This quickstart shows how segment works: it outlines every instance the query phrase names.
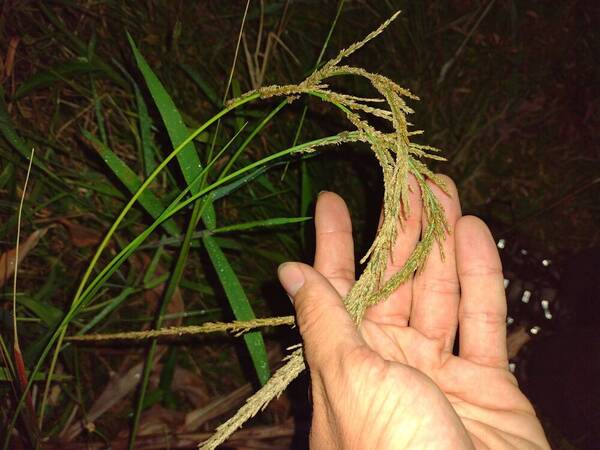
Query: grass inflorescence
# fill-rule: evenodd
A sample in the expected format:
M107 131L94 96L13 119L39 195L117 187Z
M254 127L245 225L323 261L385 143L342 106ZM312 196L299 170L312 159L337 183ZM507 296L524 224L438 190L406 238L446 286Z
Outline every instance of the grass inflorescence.
M403 98L418 100L416 96L384 76L372 73L360 68L338 65L346 58L376 37L398 17L399 11L364 39L343 50L302 82L296 85L270 86L248 93L247 98L257 93L263 98L286 96L292 101L297 95L314 95L322 100L333 104L342 110L356 130L355 140L367 143L381 167L384 185L383 220L373 243L361 262L367 262L365 269L344 300L347 309L358 326L367 308L385 299L422 266L435 241L445 238L447 227L443 209L427 183L428 179L443 185L419 158L428 157L438 158L436 148L411 145L406 115L412 112ZM302 350L297 348L288 358L286 362L260 390L251 396L232 418L217 428L216 434L198 447L208 450L214 449L219 445L247 420L266 407L269 401L280 395L292 380L305 368ZM384 273L390 260L390 255L403 220L410 216L409 199L409 173L416 178L421 189L425 214L429 222L421 240L402 268L385 283ZM367 99L333 92L324 80L342 75L352 75L365 77L381 97ZM361 112L385 119L392 124L393 131L387 133L376 128L360 115ZM383 102L389 109L371 107L368 103Z
M358 323L364 308L383 299L420 266L436 239L444 238L444 216L425 184L439 168L456 180L464 209L480 213L538 240L551 250L569 251L598 243L597 170L594 147L599 103L593 87L597 65L586 49L597 48L597 34L589 33L590 14L573 0L550 6L491 1L441 2L340 2L313 6L314 2L200 2L185 4L146 2L4 2L0 16L0 223L2 304L0 311L0 421L4 447L40 442L124 447L168 441L174 447L200 440L251 391L267 380L289 342L289 327L263 328L270 316L290 317L291 309L274 283L275 266L288 259L309 259L312 251L309 217L315 193L323 189L340 192L349 202L363 275L345 302ZM398 224L388 219L378 235L371 223L383 201L386 219L410 215L406 200L406 176L417 178L429 219L420 243L404 268L385 284L379 275ZM287 430L287 394L237 436L246 436L265 424ZM294 351L288 367L276 371L271 387L278 393L303 368L301 350ZM363 37L398 9L405 11L372 46L357 52L373 35ZM262 390L243 409L246 418L268 403L274 391ZM16 290L6 281L17 252L20 264ZM426 131L430 146L417 143L422 132L405 123L408 116ZM203 331L246 331L240 340ZM288 437L266 437L276 448L290 445ZM440 166L436 147L443 148L449 162ZM26 196L23 189L29 162L33 165ZM330 59L332 50L353 44ZM15 249L16 230L21 231L21 244ZM77 340L102 339L102 345Z

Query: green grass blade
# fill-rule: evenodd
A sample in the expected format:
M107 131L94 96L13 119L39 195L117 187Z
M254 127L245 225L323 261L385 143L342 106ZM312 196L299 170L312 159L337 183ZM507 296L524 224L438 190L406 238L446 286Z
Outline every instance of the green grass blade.
M127 35L128 39L138 66L145 80L151 95L156 105L163 120L173 146L179 146L189 135L189 131L182 118L175 104L160 81L137 48L130 35ZM189 184L193 181L201 168L201 162L193 143L190 140L177 155L177 158L185 181ZM197 193L199 186L192 188L192 193Z
M258 220L219 227L212 230L202 230L194 232L192 239L195 240L200 239L205 236L226 233L230 233L238 231L251 231L262 228L269 228L288 225L305 222L312 219L312 217L275 217L271 219ZM145 245L141 248L154 248L169 245L177 245L182 243L183 239L175 237L175 238L162 238L159 243ZM153 285L151 287L164 282L164 277L160 277L152 280ZM144 282L144 286L148 288L150 280Z
M185 146L222 117L239 106L257 99L260 96L256 92L235 101L213 116L186 137L187 138L163 159L152 174L143 182L139 189L130 199L109 229L91 260L79 284L70 308L63 320L48 340L39 357L32 372L34 376L41 368L52 348L56 344L52 357L49 374L53 373L58 356L68 325L80 308L89 298L82 294L89 291L95 292L98 286L86 287L93 271L101 256L115 232L139 197L166 166ZM189 203L178 209L173 206L183 198L182 194L169 208L169 213L162 216L138 238L132 243L132 247L119 254L128 257L152 232L162 221L167 220L183 208L187 207ZM16 405L15 410L6 428L8 430L2 446L3 450L7 449L10 443L11 431L14 427L18 417L33 383L31 377ZM48 394L49 383L47 382L41 403L42 407ZM3 101L2 95L0 95L0 106ZM184 195L188 192L187 188L183 191ZM0 94L4 92L0 85ZM95 280L102 279L99 275ZM296 149L287 149L291 152ZM0 113L0 126L2 117ZM114 257L113 262L118 259ZM54 176L51 172L49 176ZM104 272L109 269L105 268Z
M82 130L83 136L94 145L92 146L114 174L132 194L136 193L143 184L138 177L120 158L98 139L86 130ZM140 204L154 219L158 218L165 209L160 200L149 190L146 190L141 193L138 200ZM176 223L172 220L163 223L164 229L171 235L176 236L182 234Z
M108 141L104 117L102 109L102 104L101 100L98 96L97 93L95 80L93 74L90 74L91 89L93 98L94 107L98 129L102 142L106 145L108 145Z
M263 166L258 168L252 172L235 178L232 182L226 184L218 188L211 192L211 197L213 202L219 199L227 196L236 190L242 187L247 184L251 181L265 173L267 169L273 166L271 163L271 165Z
M172 275L166 287L158 314L155 323L155 329L159 329L162 325L167 306L178 287L183 274L189 253L193 233L200 219L203 204L198 200L194 205L194 209L189 223L186 232ZM135 446L136 437L142 412L146 403L145 396L158 344L157 339L153 339L147 354L146 362L144 368L137 401L129 443L129 448L133 449Z
M7 382L15 380L11 374L11 371L4 367L0 367L0 382ZM63 375L53 374L53 381L57 382L61 382L68 381L72 379L72 377ZM45 380L47 374L43 372L39 372L31 379L37 382Z
M63 311L50 304L25 295L19 295L17 298L18 303L22 305L29 310L46 324L48 328L54 328L60 321L64 315Z
M234 98L237 98L241 96L241 89L240 84L237 78L231 78L231 87L232 93ZM234 129L240 129L243 124L244 120L238 109L234 115Z
M188 193L189 187L182 191L165 210L150 226L137 236L116 255L100 272L81 293L77 301L69 311L63 322L68 323L81 308L86 306L101 286L117 269L152 233L162 222L169 219L182 210L187 208L197 200L203 196L217 192L221 189L230 189L230 185L239 185L241 180L245 179L245 173L254 170L250 176L257 176L265 172L265 167L272 167L278 164L273 162L292 153L299 152L304 149L333 142L339 142L340 135L334 135L308 142L277 152L243 168L205 187L197 194L184 201L180 201ZM346 133L350 138L354 136L356 132ZM194 182L195 184L202 177L201 173Z
M180 145L186 138L189 133L177 108L173 101L158 78L153 72L133 42L132 38L128 35L129 42L132 48L138 67L142 73L150 92L161 115L170 138L174 146ZM238 281L239 289L235 290L236 296L232 298L228 292L234 292L223 283L232 284L232 278L238 279L217 244L213 242L210 246L206 246L212 262L227 293L230 304L235 303L234 315L238 311L246 312L252 309L245 295L240 296L238 290L244 291ZM157 322L161 322L165 307L178 284L186 261L193 231L199 218L195 216L201 212L197 203L194 207L194 212L174 271L173 277L166 290ZM200 159L192 142L189 142L177 156L179 164L185 180L191 188L191 194L198 194L201 186L192 184L202 170ZM259 378L262 384L268 379L269 371L265 345L261 334L259 333L246 343ZM153 341L147 360L141 385L140 396L136 410L129 447L133 448L140 417L153 354L156 346L156 341ZM211 229L216 226L216 217L214 207L210 201L206 201L202 206L202 218L207 228ZM244 127L242 122L238 129ZM235 315L240 320L244 319Z
M0 174L0 189L5 189L5 188L13 177L14 177L14 166L15 165L10 162L6 163L5 161L5 166Z
M171 217L179 211L186 208L196 200L210 192L219 192L219 189L231 189L229 185L235 185L235 189L246 183L241 182L248 177L255 177L261 175L268 168L285 162L272 163L284 157L294 153L298 153L304 150L335 143L337 144L346 140L354 140L360 134L357 132L344 132L339 134L333 135L296 145L272 154L259 160L247 165L231 174L219 179L184 201L179 203L171 209L166 212L165 218ZM250 171L255 171L249 175L243 175ZM213 197L218 198L216 194L212 193ZM306 155L308 159L314 155Z
M67 42L73 51L82 57L87 58L90 56L90 49L87 44L82 41L73 33L67 27L45 4L45 2L37 2L36 5L44 15L62 34L68 38ZM127 88L127 81L116 72L111 66L98 56L94 55L91 62L103 72L110 79L123 88Z
M105 248L119 226L135 203L156 177L178 154L188 143L227 113L243 104L250 102L258 98L259 94L253 94L236 101L209 119L192 133L166 157L162 160L155 170L142 184L138 190L130 199L113 223L97 249L79 285L72 304L71 310L76 311L82 303L86 302L87 296L83 294L89 290L88 282L91 276L92 272ZM200 179L200 175L186 187L171 204L160 218L144 232L144 236L141 242L163 221L168 219L193 202L178 203ZM298 147L290 148L264 159L264 163L268 162L290 153L315 144L316 141ZM240 170L217 183L221 185L245 171ZM213 184L199 193L193 200L195 200L217 186ZM249 170L261 165L259 161L251 165ZM333 137L328 137L317 141L322 142Z
M223 170L220 176L225 176L230 170L235 162L242 153L256 136L273 118L284 106L288 104L287 98L285 99L264 118L254 129L246 139L245 139L232 156Z
M6 380L16 380L16 370L12 359L8 350L8 348L1 334L0 335L0 360L4 363L5 367L0 368L0 371L4 371L6 377L11 377ZM13 384L12 387L15 394L18 392L16 385Z
M312 178L309 172L306 161L302 161L300 170L301 172L300 199L300 215L304 216L307 214L313 198L313 187ZM319 66L323 58L334 30L343 8L345 0L339 0L335 16L330 27L314 67L315 71ZM300 136L306 116L308 107L305 103L292 145L296 145ZM303 226L300 235L303 248L305 244L305 232Z
M308 142L274 153L239 170L223 178L204 188L197 194L183 202L180 201L188 192L189 187L182 191L157 220L120 251L104 268L80 295L77 302L62 321L67 324L73 318L80 308L85 306L93 297L100 287L117 269L147 238L163 221L167 220L203 196L224 189L231 191L230 185L241 186L240 180L244 180L246 172L251 172L251 176L257 176L264 173L266 167L274 167L273 162L293 153L300 152L304 149L339 141L341 135L334 135ZM347 133L348 138L352 138L355 132ZM202 175L201 173L194 181L195 184Z
M241 169L227 177L205 188L190 201L181 202L183 198L188 194L192 186L198 184L204 174L218 159L215 159L209 163L190 185L183 190L178 195L155 221L124 248L110 262L90 283L87 287L78 297L73 314L92 299L98 289L114 272L144 241L159 225L190 205L203 196L209 194L215 199L227 194L238 188L248 180L260 175L268 168L279 164L273 161L278 157L282 157L312 143L308 143L297 147L287 149L255 163L249 168ZM255 169L250 175L244 176L245 172Z
M237 320L250 320L256 318L248 299L242 286L227 258L215 240L212 236L204 236L203 241L218 276L232 310ZM260 332L252 332L244 335L244 339L247 346L260 383L264 385L270 376L270 372L265 345L262 336Z
M90 320L86 324L82 329L77 332L77 335L85 334L99 323L105 318L109 315L117 308L130 296L138 290L131 287L127 287L114 298L97 314Z
M139 191L133 196L109 230L87 270L80 286L81 292L77 293L71 307L55 331L48 340L31 372L33 376L40 371L41 367L56 342L59 349L68 325L78 312L95 294L102 284L144 241L164 220L168 220L180 211L186 208L198 199L220 187L227 187L227 183L238 178L246 173L264 166L285 156L321 145L340 142L343 134L349 139L355 138L356 132L352 132L329 136L304 143L282 150L244 167L204 188L199 193L181 203L182 198L188 193L190 186L183 190L158 219L128 245L120 251L92 282L86 287L91 272L108 241L138 197L168 162L172 160L183 145L178 146L159 165L156 170L149 178L145 180ZM189 136L185 142L188 142L236 106L257 98L258 94L239 100L210 119ZM8 426L8 430L12 430L25 402L26 396L33 384L32 377L21 396ZM6 434L2 449L7 449L10 442L10 434ZM53 363L48 373L53 374ZM198 182L202 174L193 182ZM57 353L52 357L55 362Z
M264 228L280 226L305 222L312 219L312 217L282 217L278 218L274 218L263 220L252 221L226 226L217 228L211 231L212 234L223 233L252 230L259 228Z
M4 89L0 85L0 132L9 143L28 161L31 149L17 133L12 124L9 116L5 101L4 102L5 94ZM49 178L58 183L61 187L65 187L64 181L62 180L42 163L39 158L33 160L33 165L44 172Z
M135 137L139 142L141 156L143 163L145 177L149 176L153 173L157 166L156 156L160 158L155 145L152 134L153 122L149 115L146 103L137 83L119 62L113 59L112 62L122 73L124 77L128 80L134 92L136 103L136 109L138 117L139 135ZM170 174L167 170L169 176Z
M162 257L164 253L164 246L163 244L166 239L163 237L149 264L147 266L146 272L142 280L142 283L145 289L152 289L148 286L152 286L153 280L159 279L166 275L166 274L158 276L156 274Z
M319 67L323 59L326 50L328 46L334 30L341 13L344 6L345 0L339 0L337 5L336 14L328 31L328 33L322 47L319 55L315 64L314 69L315 71Z
M147 107L143 97L137 85L134 82L133 86L135 95L138 114L140 138L143 158L145 176L148 176L156 169L157 165L154 152L152 135L151 130L152 126L152 122L148 113Z
M77 60L65 62L51 68L36 73L20 84L13 97L16 100L25 96L35 90L45 88L53 85L58 81L69 79L82 75L101 72L101 69L87 61Z
M128 36L132 48L139 68L143 75L153 98L164 122L170 137L173 145L178 145L189 133L173 101L164 88L158 77L154 74L141 54L137 49L132 39ZM181 169L188 184L196 178L201 167L200 160L192 143L185 147L178 156ZM213 204L209 203L204 206L203 220L208 229L215 228L215 216ZM222 262L224 258L217 254L210 260L214 261ZM227 267L223 268L216 266L217 273L228 269L229 265L227 263ZM199 186L191 190L193 194L197 195L200 188ZM250 308L249 303L239 309ZM261 367L266 366L266 360L261 363ZM238 129L243 127L243 122L238 125ZM213 250L208 250L209 254ZM255 368L259 371L259 366ZM231 300L234 301L243 301L241 300ZM266 349L264 352L266 356Z

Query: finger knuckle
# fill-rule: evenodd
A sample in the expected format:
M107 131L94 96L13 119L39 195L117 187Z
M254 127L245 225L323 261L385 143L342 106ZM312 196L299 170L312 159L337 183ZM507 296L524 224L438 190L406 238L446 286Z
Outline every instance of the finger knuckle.
M355 277L353 265L352 268L339 267L335 269L329 271L327 275L329 279L340 279L346 281L352 281L353 283Z
M502 268L498 265L480 265L480 266L464 268L459 272L459 276L464 278L468 277L475 278L499 278L503 276Z
M497 310L476 311L472 311L463 309L460 312L460 319L475 322L483 325L489 327L505 326L506 316L506 306L498 306Z
M421 279L415 286L415 290L420 293L448 295L458 295L460 291L460 285L457 279L453 278L446 278L439 277L435 278Z

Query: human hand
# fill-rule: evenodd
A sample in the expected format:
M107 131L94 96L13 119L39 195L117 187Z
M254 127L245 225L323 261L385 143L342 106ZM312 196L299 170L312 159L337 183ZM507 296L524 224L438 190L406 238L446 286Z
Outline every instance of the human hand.
M294 303L312 383L313 413L310 441L312 449L410 449L415 448L550 449L543 430L530 403L519 389L516 380L508 370L506 343L506 304L500 260L491 234L483 222L472 216L462 217L456 189L450 179L445 178L451 196L430 185L446 211L450 233L442 245L446 259L441 258L439 248L434 247L422 271L400 287L387 300L369 308L358 330L341 301L355 282L353 243L349 213L343 199L329 191L319 196L315 212L316 248L314 268L300 263L286 263L279 267L279 279ZM411 214L397 238L386 279L400 269L416 245L425 222L419 188L414 181L410 200ZM460 332L458 357L452 354L457 328Z

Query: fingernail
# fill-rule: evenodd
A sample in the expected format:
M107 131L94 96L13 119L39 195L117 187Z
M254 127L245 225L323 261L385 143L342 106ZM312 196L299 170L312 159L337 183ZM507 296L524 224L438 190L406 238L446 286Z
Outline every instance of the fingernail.
M322 190L318 193L318 197L325 193L330 192L326 190Z
M278 275L281 283L283 287L289 295L292 298L304 284L305 280L304 276L298 265L294 263L289 262L281 264L278 268Z

